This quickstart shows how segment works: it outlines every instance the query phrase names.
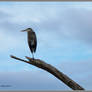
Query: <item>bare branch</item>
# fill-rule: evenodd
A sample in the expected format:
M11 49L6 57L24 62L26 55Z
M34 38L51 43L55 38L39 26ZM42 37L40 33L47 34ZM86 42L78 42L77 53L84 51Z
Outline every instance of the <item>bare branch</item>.
M66 85L74 90L84 90L84 88L83 88L78 84L71 79L67 76L51 65L46 63L43 61L39 59L33 59L29 57L26 56L26 57L28 60L28 61L18 58L12 55L11 54L11 58L12 58L25 62L33 65L46 71L47 71L53 75L61 81L65 83Z

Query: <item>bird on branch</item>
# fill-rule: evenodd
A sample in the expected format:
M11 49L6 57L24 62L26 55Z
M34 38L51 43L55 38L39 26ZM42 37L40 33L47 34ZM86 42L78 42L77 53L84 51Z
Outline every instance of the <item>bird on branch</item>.
M32 54L32 58L34 59L34 53L36 52L37 42L37 38L35 33L32 28L28 28L24 30L21 31L23 32L27 32L27 37L28 35L27 39L28 37L28 45Z

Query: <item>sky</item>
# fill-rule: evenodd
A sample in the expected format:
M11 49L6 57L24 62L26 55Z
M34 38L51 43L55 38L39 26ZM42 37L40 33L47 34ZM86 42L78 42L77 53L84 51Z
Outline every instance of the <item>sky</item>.
M92 65L92 22L92 2L0 2L0 90L72 90L68 87L62 82L49 73L38 68L34 66L10 58L10 55L14 55L23 59L27 56L32 57L32 55L29 49L27 41L27 32L23 33L20 31L30 27L34 30L37 36L37 49L35 55L34 53L35 58L40 59L52 65L68 76L87 90L92 90L92 71L91 73ZM4 85L5 87L1 86Z

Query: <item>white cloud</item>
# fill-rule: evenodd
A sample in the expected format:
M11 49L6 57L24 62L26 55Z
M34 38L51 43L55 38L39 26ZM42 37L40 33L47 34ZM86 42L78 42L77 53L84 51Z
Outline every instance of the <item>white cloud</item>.
M22 44L24 39L22 39L22 36L20 37L15 34L16 35L12 34L14 35L8 35L10 34L6 31L7 32L3 31L0 31L0 52L8 52L10 49L19 48L21 47L21 43Z

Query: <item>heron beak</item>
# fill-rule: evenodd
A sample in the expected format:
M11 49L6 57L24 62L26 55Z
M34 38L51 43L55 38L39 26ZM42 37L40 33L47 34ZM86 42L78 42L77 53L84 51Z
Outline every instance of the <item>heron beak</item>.
M22 30L21 32L26 32L26 30Z

